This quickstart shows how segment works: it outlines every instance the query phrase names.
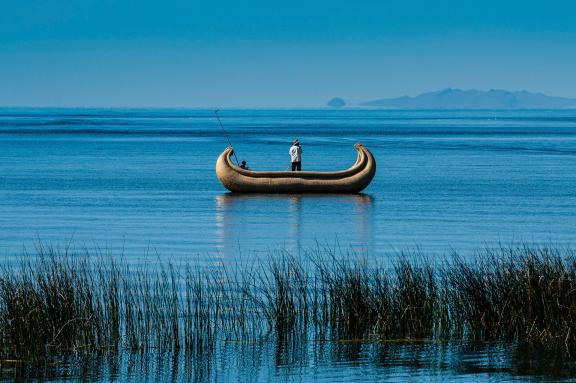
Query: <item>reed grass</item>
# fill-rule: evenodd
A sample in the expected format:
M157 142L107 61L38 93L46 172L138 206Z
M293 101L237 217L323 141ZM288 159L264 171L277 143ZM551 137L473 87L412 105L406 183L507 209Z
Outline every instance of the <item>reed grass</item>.
M122 349L145 353L149 350L185 351L201 354L211 351L218 341L260 341L272 336L283 342L293 342L305 339L370 340L441 338L509 341L576 346L576 259L571 251L520 246L484 250L471 259L464 259L455 254L442 261L432 262L421 256L407 255L398 257L394 262L378 265L356 257L339 256L330 251L321 251L298 258L286 252L270 257L268 262L239 270L222 268L210 271L190 266L177 268L170 264L153 268L134 266L111 257L91 256L41 247L37 256L14 267L4 266L0 272L0 358L29 359L48 354L105 352Z

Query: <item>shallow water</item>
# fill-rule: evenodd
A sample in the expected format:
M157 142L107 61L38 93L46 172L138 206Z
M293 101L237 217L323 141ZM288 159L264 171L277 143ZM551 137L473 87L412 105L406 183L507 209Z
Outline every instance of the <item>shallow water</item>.
M272 381L295 382L368 382L391 381L453 381L462 382L477 381L482 382L499 381L573 381L576 377L574 361L563 350L546 350L537 348L483 343L438 343L419 341L414 342L364 343L353 341L327 342L285 344L277 343L248 344L237 342L225 342L214 354L154 353L148 355L123 353L82 359L72 357L64 358L27 372L5 363L0 371L0 380L14 379L24 381L34 379L53 381L64 381L80 379L87 381L155 382L159 381L182 382L268 382Z
M220 114L240 157L253 169L283 170L289 166L288 149L293 138L299 138L304 149L303 164L304 170L334 170L349 167L357 157L352 143L361 142L374 152L379 170L371 185L360 195L230 195L220 184L214 174L215 159L228 144L210 110L0 109L0 256L4 265L39 243L101 249L136 263L152 258L159 261L196 262L207 265L236 262L282 250L298 252L323 246L384 261L405 249L440 255L453 250L466 255L489 244L520 242L549 243L560 246L573 246L576 218L576 111L389 111L367 110L228 110ZM424 343L390 344L309 342L289 352L274 343L256 345L224 344L206 366L185 369L190 357L161 355L149 362L125 355L111 356L97 367L60 363L51 376L57 380L68 376L112 380L193 380L199 377L214 381L365 381L426 379L477 380L552 379L573 376L574 362L534 352L526 354L522 347L498 345L443 345Z

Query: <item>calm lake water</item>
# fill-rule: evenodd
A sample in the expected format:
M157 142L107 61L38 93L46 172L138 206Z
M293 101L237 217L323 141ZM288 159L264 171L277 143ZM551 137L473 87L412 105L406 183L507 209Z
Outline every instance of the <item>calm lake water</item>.
M364 251L375 257L420 246L423 251L443 253L452 249L467 252L489 243L521 241L572 244L576 220L576 111L388 111L366 110L236 110L220 112L240 158L247 160L252 169L286 169L289 164L288 150L294 137L300 139L304 150L303 165L305 170L330 170L348 168L355 160L354 142L362 142L372 150L378 162L378 172L371 185L359 196L238 196L229 194L217 180L214 169L216 158L228 144L210 110L17 110L2 109L0 119L0 254L7 256L33 249L36 240L63 246L72 241L75 245L121 251L128 257L140 257L146 253L178 259L218 257L234 257L241 253L314 247L320 245Z
M237 152L255 170L286 170L289 165L288 150L294 137L303 144L303 170L334 170L348 168L357 158L353 144L359 141L373 151L379 167L372 184L361 195L277 196L228 194L213 172L216 159L228 144L211 110L0 109L0 260L5 264L33 250L36 243L109 251L135 263L147 260L198 262L205 265L237 262L253 255L264 257L275 250L297 252L321 246L383 261L406 249L440 256L454 250L466 255L485 246L523 242L573 247L576 224L576 111L394 111L368 110L223 110L220 114ZM541 370L524 366L514 358L519 352L485 345L478 353L476 348L423 345L424 352L415 354L408 346L344 345L322 351L319 345L310 345L293 360L277 361L276 353L261 345L248 353L236 345L210 368L210 380L236 381L239 376L248 381L266 381L273 378L288 381L410 380L416 377L431 379L470 379L470 368L480 365L476 379L510 379ZM121 377L134 378L124 361L117 362ZM564 376L565 364L553 373L545 368L542 377ZM117 375L107 370L104 380ZM219 367L228 362L234 368ZM347 348L356 348L351 357Z

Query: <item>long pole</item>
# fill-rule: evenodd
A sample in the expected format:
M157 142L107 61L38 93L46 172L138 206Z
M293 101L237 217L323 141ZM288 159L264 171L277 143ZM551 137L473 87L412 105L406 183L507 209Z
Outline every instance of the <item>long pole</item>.
M233 147L228 134L224 128L222 123L218 114L219 110L217 108L214 112L215 114L219 124L225 136L226 137L230 147ZM235 151L233 153L237 164L239 167L239 162Z

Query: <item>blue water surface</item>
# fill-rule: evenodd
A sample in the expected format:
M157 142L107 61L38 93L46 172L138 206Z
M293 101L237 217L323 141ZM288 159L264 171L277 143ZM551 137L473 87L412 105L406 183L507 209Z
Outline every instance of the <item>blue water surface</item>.
M576 110L509 111L279 110L222 110L219 115L239 155L254 170L286 170L289 165L288 148L296 137L302 142L304 170L337 170L349 167L356 159L353 143L361 142L374 152L379 168L371 185L361 195L234 195L227 192L215 177L215 160L228 144L211 110L179 109L0 109L0 264L4 266L33 252L38 244L113 254L131 263L154 262L198 263L205 266L232 265L255 256L265 258L279 251L298 253L328 248L346 256L385 261L404 251L419 251L433 258L455 251L467 257L483 247L522 242L567 247L573 246L576 226ZM207 358L176 353L147 357L122 353L89 362L73 358L49 365L40 375L45 380L136 381L199 381L292 382L453 380L457 381L554 380L574 378L574 362L515 345L418 342L374 344L356 341L328 341L290 345L279 343L248 344L233 342L220 345L214 354ZM26 376L16 365L2 361L0 379Z
M576 110L510 111L284 110L223 110L219 115L239 155L254 170L281 170L289 168L288 148L295 137L300 139L304 152L304 170L334 170L348 168L355 160L354 142L361 142L373 151L379 167L372 184L360 196L310 196L230 195L215 177L214 164L228 142L210 109L0 109L0 256L7 257L33 251L38 241L54 245L98 248L136 260L148 256L185 260L225 260L243 255L326 246L377 258L390 256L398 251L418 249L430 254L443 254L452 250L467 253L494 242L547 242L559 245L571 245L576 222Z

